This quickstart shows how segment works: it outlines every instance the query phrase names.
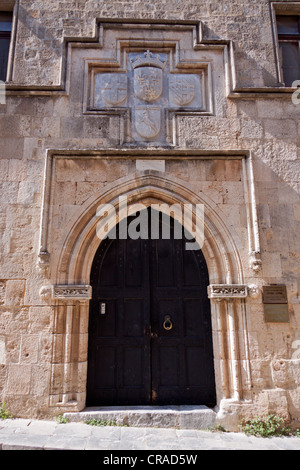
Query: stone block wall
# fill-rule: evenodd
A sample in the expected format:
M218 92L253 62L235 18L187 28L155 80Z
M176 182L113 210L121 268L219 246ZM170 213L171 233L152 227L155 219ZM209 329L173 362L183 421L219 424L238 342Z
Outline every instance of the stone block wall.
M192 116L178 115L176 128L177 138L175 146L157 148L138 146L140 160L147 154L167 161L165 190L173 182L209 202L234 238L243 270L243 279L235 278L231 282L257 286L258 297L245 299L245 323L238 309L236 315L239 350L237 358L241 368L249 361L249 374L241 379L244 401L224 405L222 409L236 412L235 426L240 417L276 412L296 423L300 416L299 390L300 292L300 200L299 125L300 105L292 104L292 93L279 87L269 0L186 1L168 0L151 1L81 0L57 1L36 0L30 2L19 0L17 11L17 25L11 79L7 84L6 105L0 105L0 397L16 416L50 416L70 408L78 391L81 405L84 401L87 330L86 318L61 307L62 313L58 313L56 301L40 294L42 287L67 282L67 268L61 276L57 271L62 248L72 227L87 212L88 206L116 187L138 178L134 153L121 155L123 148L120 142L120 118L113 113L106 115L83 113L84 101L82 57L101 58L101 51L92 49L108 28L98 36L98 26L107 20L132 25L165 23L170 26L202 22L202 35L198 44L206 47L218 45L218 52L200 51L202 55L215 53L217 66L213 70L214 113ZM288 293L289 323L265 323L261 287L271 284L286 284ZM254 271L249 267L249 212L247 208L253 182L257 222L262 270ZM48 273L38 265L47 181L44 175L51 175L51 212L45 222L52 259ZM228 88L224 50L231 50L235 53L228 59L235 70L236 86ZM65 359L70 363L71 386L61 390L58 385ZM56 394L69 393L73 399L50 408L48 398ZM251 156L253 174L244 172L242 160L246 154ZM52 169L46 168L49 152L61 154ZM221 375L221 363L230 359L216 350L217 374ZM79 335L73 346L77 349L68 355L68 334ZM155 38L155 28L148 28L143 34L144 43ZM220 314L228 335L231 331L225 309ZM103 157L107 149L118 150L114 158ZM219 343L220 325L215 325L215 344ZM183 157L192 150L203 158ZM89 283L87 278L73 279L74 283ZM74 314L74 324L65 318ZM226 397L220 392L219 406ZM73 49L69 45L77 43L81 46ZM85 324L84 330L80 330L80 322ZM227 283L225 276L219 283ZM176 151L182 152L177 160ZM229 390L233 387L229 378Z
M266 0L251 0L222 2L215 2L188 0L183 3L179 1L150 1L138 0L130 2L126 0L122 1L96 0L62 2L58 0L53 1L50 8L47 2L40 1L28 2L20 0L20 26L18 32L19 43L24 47L17 48L16 57L19 66L14 75L14 80L19 84L54 85L59 83L59 70L63 47L64 38L80 38L84 40L93 38L95 34L95 18L106 18L119 20L126 19L132 19L148 21L188 21L199 20L203 21L205 39L214 40L218 39L235 41L236 59L239 64L238 73L238 82L244 86L272 86L277 84L275 62L269 58L274 56L272 25L270 21L270 2Z

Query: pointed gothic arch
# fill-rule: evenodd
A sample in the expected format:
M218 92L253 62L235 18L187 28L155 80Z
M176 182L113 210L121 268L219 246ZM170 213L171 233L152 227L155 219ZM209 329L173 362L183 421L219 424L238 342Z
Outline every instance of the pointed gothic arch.
M203 252L209 272L210 285L227 286L226 294L210 295L211 303L214 358L215 364L217 401L219 406L228 400L238 402L251 394L251 383L248 348L245 301L247 288L243 286L244 274L238 248L239 243L238 236L227 227L215 204L204 194L198 195L188 189L180 179L172 177L172 182L164 175L149 171L135 177L125 177L107 186L105 193L98 197L91 197L83 206L80 216L66 228L62 247L53 257L51 264L52 276L55 280L54 284L60 286L81 286L89 286L91 267L100 242L97 236L97 209L100 204L111 204L118 214L119 197L126 196L129 204L142 203L147 207L153 204L179 204L204 205L205 215ZM79 294L62 296L54 294L55 324L62 328L60 322L64 323L63 332L56 330L54 336L53 360L50 403L54 406L69 406L76 411L85 408L87 367L89 302L90 296L87 289L85 295L81 296L79 288ZM55 361L60 355L60 367ZM65 349L59 353L62 343Z
M79 218L64 230L66 234L60 252L53 256L53 276L58 284L79 282L88 283L92 261L100 242L97 233L97 225L99 221L97 210L100 204L109 204L114 206L118 217L118 208L119 198L126 195L129 204L143 203L146 207L155 204L162 205L185 204L191 204L195 216L195 205L204 204L204 241L203 250L209 270L211 284L220 284L243 283L243 270L238 248L238 237L232 229L228 229L215 203L204 194L198 195L186 188L181 180L172 177L172 182L167 177L152 173L133 178L123 178L116 184L108 185L105 193L97 198L93 197L86 202Z

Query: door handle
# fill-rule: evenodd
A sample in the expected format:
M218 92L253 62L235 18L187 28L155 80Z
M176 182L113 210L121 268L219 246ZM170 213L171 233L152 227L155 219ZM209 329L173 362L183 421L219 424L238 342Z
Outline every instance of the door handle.
M168 315L167 314L164 318L163 326L164 330L168 331L172 329L173 328L173 324L171 320L171 317Z

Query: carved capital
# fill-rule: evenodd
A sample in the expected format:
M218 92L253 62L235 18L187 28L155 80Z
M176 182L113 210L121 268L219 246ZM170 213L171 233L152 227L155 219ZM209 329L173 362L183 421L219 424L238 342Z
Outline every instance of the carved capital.
M63 300L67 301L72 300L76 300L81 301L90 300L92 295L92 287L88 285L56 285L52 287L52 298L55 300Z
M216 284L208 286L208 297L215 300L224 300L222 299L228 300L238 298L246 298L248 295L248 287L245 285L239 285L219 284Z

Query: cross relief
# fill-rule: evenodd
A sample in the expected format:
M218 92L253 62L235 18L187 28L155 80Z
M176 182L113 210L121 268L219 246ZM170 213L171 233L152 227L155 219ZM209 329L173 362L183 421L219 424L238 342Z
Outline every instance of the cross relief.
M212 114L211 93L211 76L210 63L201 61L192 63L183 67L179 62L174 66L174 55L171 49L158 49L136 50L128 48L127 50L123 50L125 66L113 67L95 65L90 67L90 93L87 111L99 114L116 114L120 116L121 120L120 144L157 145L176 145L176 115Z

